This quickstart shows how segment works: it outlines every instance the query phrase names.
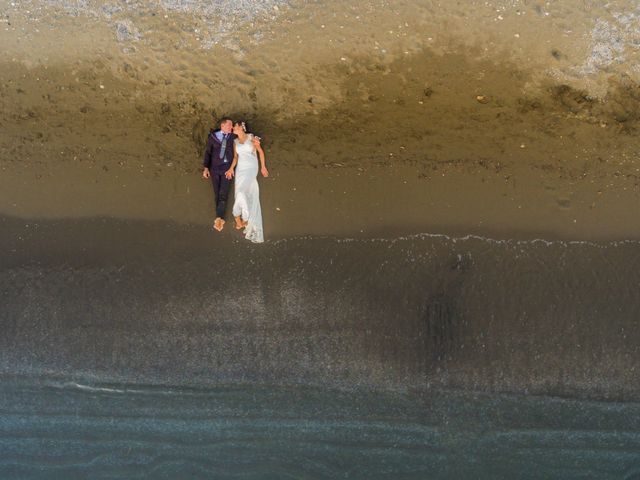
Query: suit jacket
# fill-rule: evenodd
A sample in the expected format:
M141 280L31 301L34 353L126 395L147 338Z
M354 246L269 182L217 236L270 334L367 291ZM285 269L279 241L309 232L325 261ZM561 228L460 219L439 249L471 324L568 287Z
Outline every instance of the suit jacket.
M224 156L221 160L220 155L222 143L215 134L221 130L217 130L211 130L208 137L203 162L203 166L208 169L219 173L224 172L229 169L233 160L234 148L234 142L237 137L232 133L228 134Z

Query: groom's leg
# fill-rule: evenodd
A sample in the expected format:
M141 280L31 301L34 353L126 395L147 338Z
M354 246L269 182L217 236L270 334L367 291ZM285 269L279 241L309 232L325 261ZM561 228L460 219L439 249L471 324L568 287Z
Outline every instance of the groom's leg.
M226 210L226 206L231 184L231 180L227 179L223 173L219 177L218 189L217 200L217 207L216 209L217 217L224 218Z
M218 174L216 172L212 171L211 170L210 175L210 176L214 192L214 205L216 208L216 214L219 201L220 182L220 178Z

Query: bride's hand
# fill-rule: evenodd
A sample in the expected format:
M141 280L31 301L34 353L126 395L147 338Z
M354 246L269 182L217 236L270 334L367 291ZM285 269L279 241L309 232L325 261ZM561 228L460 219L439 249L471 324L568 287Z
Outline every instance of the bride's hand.
M234 173L233 169L230 169L225 172L225 177L230 180L231 179L233 178L234 174Z
M269 175L269 173L266 167L262 167L261 172L263 176L264 177L268 177Z

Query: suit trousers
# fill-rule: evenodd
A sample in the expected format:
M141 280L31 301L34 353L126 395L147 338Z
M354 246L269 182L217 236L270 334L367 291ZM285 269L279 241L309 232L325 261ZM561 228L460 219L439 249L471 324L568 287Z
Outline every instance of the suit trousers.
M230 191L232 180L226 179L224 172L219 172L212 170L210 172L213 186L216 212L216 217L224 219L228 197Z

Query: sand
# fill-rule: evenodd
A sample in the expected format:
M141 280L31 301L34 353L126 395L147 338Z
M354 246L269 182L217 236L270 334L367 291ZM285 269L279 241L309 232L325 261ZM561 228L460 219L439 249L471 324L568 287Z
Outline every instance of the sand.
M260 182L267 239L308 235L375 236L422 232L537 238L604 239L640 238L640 228L635 220L640 191L638 49L638 11L632 2L613 2L606 7L584 6L580 1L557 4L498 2L439 6L434 2L355 2L348 4L330 3L271 2L256 9L249 3L216 2L202 11L198 3L114 5L89 2L61 4L34 2L3 5L0 63L0 214L29 220L101 216L210 225L213 215L211 187L199 175L205 135L222 114L244 118L263 139L272 176ZM220 12L230 19L224 29L219 25Z

